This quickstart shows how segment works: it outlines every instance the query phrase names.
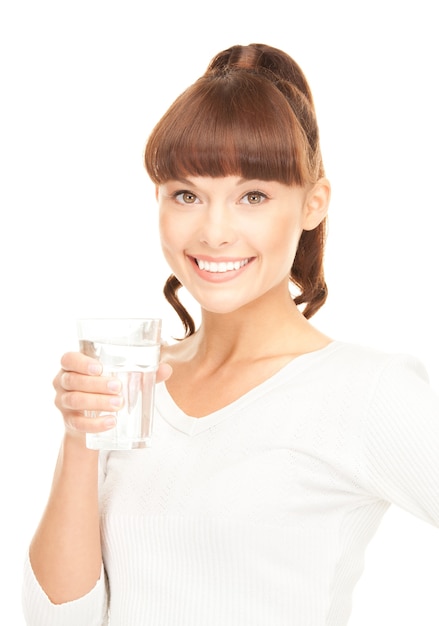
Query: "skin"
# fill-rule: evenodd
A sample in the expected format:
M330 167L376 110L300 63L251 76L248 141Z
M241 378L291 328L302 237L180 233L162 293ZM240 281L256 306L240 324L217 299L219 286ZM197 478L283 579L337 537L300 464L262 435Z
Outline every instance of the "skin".
M289 273L302 230L315 228L326 216L330 195L330 187L326 178L307 188L290 187L274 181L248 181L232 176L223 178L192 177L188 180L172 181L158 187L156 192L160 213L160 230L163 252L173 272L201 306L202 322L197 334L167 349L163 357L173 366L174 376L167 382L168 390L182 410L194 417L201 417L228 404L273 374L297 355L321 348L331 341L315 329L296 308L289 291ZM238 272L210 273L198 270L194 258L210 261L228 262L250 260Z
M62 357L60 370L53 382L56 393L55 403L64 418L65 433L58 457L51 489L46 507L30 546L29 556L36 578L52 602L58 604L81 597L93 588L100 576L102 564L99 523L97 483L98 461L98 452L85 447L85 433L107 430L115 424L106 417L87 418L83 414L84 410L113 411L122 406L119 380L101 376L101 367L98 362L80 353L69 352ZM172 372L168 364L161 364L156 380L165 380Z
M325 178L306 188L291 187L272 181L248 181L233 176L222 178L194 177L180 181L170 181L156 189L160 215L160 233L163 252L172 270L201 306L202 320L199 330L189 338L163 349L163 360L157 376L158 381L164 380L175 401L187 414L200 418L230 403L273 374L298 355L323 348L331 341L311 325L297 309L290 295L288 275L302 230L315 228L325 217L330 197L330 185ZM30 546L30 560L37 579L52 602L61 603L81 597L95 586L102 569L97 488L98 452L85 448L85 432L98 432L112 427L113 423L106 418L86 418L83 411L115 411L121 404L120 385L117 380L102 376L99 363L79 353L69 352L62 357L60 370L54 379L55 403L64 420L65 432L47 505ZM194 259L199 259L212 270L212 263L226 263L227 272L209 272L200 268Z

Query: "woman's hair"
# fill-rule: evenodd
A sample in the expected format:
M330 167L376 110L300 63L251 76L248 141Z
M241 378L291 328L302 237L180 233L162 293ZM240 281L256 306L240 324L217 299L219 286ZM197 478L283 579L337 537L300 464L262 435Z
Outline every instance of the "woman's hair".
M213 57L204 75L178 97L154 128L148 140L145 151L145 166L150 177L156 185L190 176L219 177L237 175L247 179L277 181L287 185L303 186L317 182L324 174L319 141L319 134L312 95L304 74L295 61L281 50L262 44L251 44L246 46L236 45ZM294 300L297 305L304 304L303 315L309 319L323 304L327 296L327 287L324 279L323 257L326 234L326 218L316 229L302 232L289 278L300 291ZM191 317L179 300L177 293L182 283L172 274L165 284L164 295L182 320L187 337L195 332L195 325Z

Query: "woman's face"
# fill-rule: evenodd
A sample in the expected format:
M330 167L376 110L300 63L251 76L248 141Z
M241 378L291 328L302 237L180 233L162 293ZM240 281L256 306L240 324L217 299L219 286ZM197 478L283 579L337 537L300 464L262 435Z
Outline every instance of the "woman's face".
M220 313L231 312L266 294L283 282L288 286L288 278L302 230L315 228L327 211L316 204L312 191L271 181L245 180L235 175L221 178L199 177L170 181L156 187L160 213L160 233L163 252L171 270L205 310Z

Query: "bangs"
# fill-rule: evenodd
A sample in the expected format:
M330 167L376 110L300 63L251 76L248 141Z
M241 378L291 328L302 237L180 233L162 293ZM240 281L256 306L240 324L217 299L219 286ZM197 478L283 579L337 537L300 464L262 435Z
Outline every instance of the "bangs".
M303 162L307 153L307 143L302 130L286 97L274 84L262 77L246 71L236 71L225 75L207 76L200 79L177 99L158 123L152 132L145 150L145 164L148 173L155 185L190 176L221 177L235 175L248 179L273 180L289 185L303 186L307 181L308 164Z

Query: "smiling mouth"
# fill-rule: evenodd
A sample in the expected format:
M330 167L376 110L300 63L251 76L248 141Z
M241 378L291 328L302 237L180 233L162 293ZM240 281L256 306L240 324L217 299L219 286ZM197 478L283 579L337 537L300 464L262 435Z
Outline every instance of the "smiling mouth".
M201 270L212 273L223 273L231 271L236 271L240 269L249 263L250 259L249 258L237 261L226 261L212 262L194 258L195 262L199 268Z

